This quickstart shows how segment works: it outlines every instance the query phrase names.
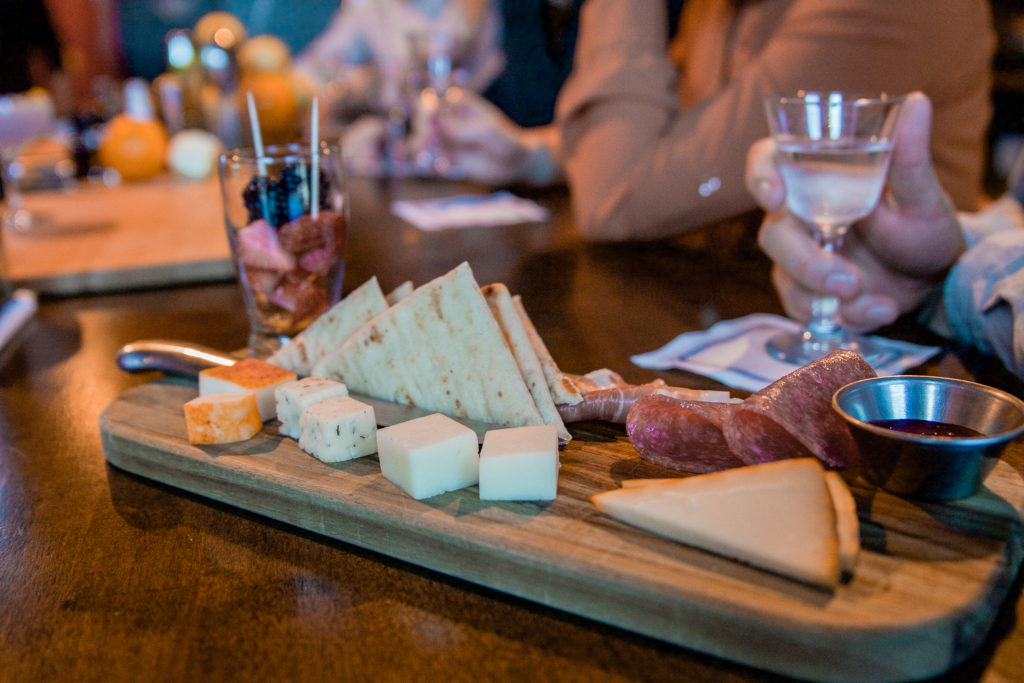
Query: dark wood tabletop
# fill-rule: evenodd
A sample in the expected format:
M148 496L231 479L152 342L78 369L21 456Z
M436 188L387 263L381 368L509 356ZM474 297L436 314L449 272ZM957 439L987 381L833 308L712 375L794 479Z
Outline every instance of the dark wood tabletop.
M244 346L248 323L234 282L42 300L37 314L0 357L0 681L75 680L560 680L572 681L671 680L747 681L773 678L759 671L538 605L283 524L121 471L105 461L97 420L104 407L129 388L157 378L155 373L132 375L117 369L114 353L125 343L145 338L180 339L230 351ZM346 292L375 274L385 291L409 279L418 285L468 260L479 283L502 282L519 295L558 363L569 373L609 367L635 383L661 377L673 385L722 389L716 381L680 371L653 372L631 364L630 355L658 348L678 334L752 312L781 312L768 280L769 264L757 250L750 229L740 225L695 234L681 240L637 245L582 245L573 236L567 196L562 189L525 193L552 211L550 222L425 233L389 213L391 200L478 189L417 181L353 181ZM946 677L951 680L1024 680L1024 610L1018 577L982 649ZM971 378L1021 394L1021 387L995 360L949 347L917 372ZM941 342L908 319L885 332L913 341ZM1024 473L1024 450L1017 444L1005 459Z

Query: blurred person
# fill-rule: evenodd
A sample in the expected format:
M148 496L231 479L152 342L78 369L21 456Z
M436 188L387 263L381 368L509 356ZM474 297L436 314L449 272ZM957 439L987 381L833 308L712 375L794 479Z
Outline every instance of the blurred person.
M932 150L941 182L960 209L974 209L980 197L986 127L990 117L991 61L995 41L988 2L975 0L687 0L675 38L670 40L671 18L663 3L646 0L589 0L582 7L573 69L560 94L557 107L558 134L548 136L548 156L570 184L577 227L585 238L596 240L655 239L675 235L755 208L741 181L747 147L768 132L763 103L767 95L809 90L899 94L920 88L936 103ZM458 168L486 180L545 182L561 176L514 178L542 166L518 161L540 158L537 131L516 130L471 95L467 105L453 108L443 128ZM502 142L482 145L489 136Z
M893 322L901 315L915 311L934 332L1000 358L1007 368L1024 379L1024 182L1024 154L1020 158L1011 183L1011 190L980 212L957 212L941 185L928 147L933 121L933 105L923 93L909 94L901 116L885 193L877 209L848 232L841 253L824 254L806 225L784 210L785 188L774 161L774 144L769 137L756 142L750 149L745 174L746 185L759 205L767 211L757 239L762 249L774 262L772 280L788 315L801 321L809 317L811 300L817 293L840 297L842 317L851 328L866 332Z
M367 107L375 106L374 98L385 98L384 108L403 95L399 90L426 85L416 80L424 77L429 57L437 53L447 58L451 83L479 91L486 88L503 67L503 57L499 44L501 25L495 6L488 0L344 0L325 29L297 56L296 65L311 76L326 93L328 102L339 98L331 94L331 88L342 90L342 95L364 100Z
M564 162L578 228L588 238L606 240L666 237L754 209L742 181L747 148L768 131L763 101L767 95L819 90L871 95L923 90L935 105L931 149L940 182L960 209L975 209L980 198L986 128L991 115L991 62L995 39L988 2L980 0L687 0L678 38L667 45L667 16L661 4L643 0L589 0L583 7L575 67L560 96L558 107Z

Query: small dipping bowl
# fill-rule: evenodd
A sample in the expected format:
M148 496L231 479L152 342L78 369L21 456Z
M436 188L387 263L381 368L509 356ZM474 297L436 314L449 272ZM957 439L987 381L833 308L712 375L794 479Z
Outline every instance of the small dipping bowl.
M865 378L842 387L833 396L833 407L847 422L862 456L866 479L896 495L925 500L950 500L973 495L996 464L1006 446L1024 431L1024 402L1005 392L982 384L947 378L910 375ZM978 432L979 436L932 436L872 424L872 421L911 420L954 425Z

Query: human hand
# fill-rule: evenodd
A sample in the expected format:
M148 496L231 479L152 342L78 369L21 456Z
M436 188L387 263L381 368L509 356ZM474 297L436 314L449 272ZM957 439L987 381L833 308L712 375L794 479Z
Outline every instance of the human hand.
M757 236L760 247L774 262L772 279L788 315L801 321L809 318L812 298L825 294L839 297L842 317L851 329L863 331L889 324L901 314L917 307L939 282L966 247L954 210L936 178L929 153L931 103L921 92L908 95L902 111L885 193L872 215L857 223L847 235L841 253L824 253L817 245L810 231L801 221L784 209L785 189L774 161L774 145L770 139L760 140L751 147L747 158L746 183L757 202L768 212Z
M518 183L545 185L553 183L561 177L557 131L551 126L524 128L515 124L499 109L481 96L469 90L453 87L448 92L428 125L432 125L450 164L449 175L494 185L506 185Z

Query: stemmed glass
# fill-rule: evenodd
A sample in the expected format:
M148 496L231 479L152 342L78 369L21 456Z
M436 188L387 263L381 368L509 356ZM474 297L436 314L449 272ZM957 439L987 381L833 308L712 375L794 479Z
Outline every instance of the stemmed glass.
M53 103L46 93L0 94L0 172L3 182L5 206L2 221L3 227L21 232L31 229L36 221L35 217L24 208L20 185L23 170L17 160L18 151L22 145L48 130L52 126L54 119Z
M882 96L869 98L852 97L839 93L802 92L795 96L771 96L765 102L771 134L776 146L776 160L786 188L786 204L789 211L809 225L824 255L838 251L851 225L872 212L878 202L888 170L902 98ZM769 354L782 361L803 365L839 348L850 349L859 353L869 362L879 357L882 351L868 339L853 335L843 326L837 296L820 296L813 301L810 319L800 333L775 336L766 343Z
M448 90L452 82L452 54L454 46L454 35L443 14L430 22L425 40L425 55L422 45L414 45L414 50L423 71L424 82L419 86L416 98L421 111L418 123L426 129L419 131L420 144L416 154L416 164L422 171L444 175L450 170L451 162L442 146L438 133L435 129L435 118L447 103Z

